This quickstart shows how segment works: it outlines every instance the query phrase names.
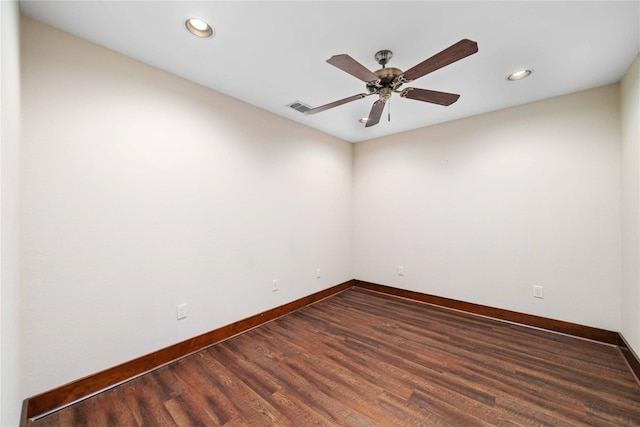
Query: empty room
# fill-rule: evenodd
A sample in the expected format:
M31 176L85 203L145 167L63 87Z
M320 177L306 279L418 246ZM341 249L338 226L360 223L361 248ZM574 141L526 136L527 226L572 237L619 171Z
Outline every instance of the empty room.
M18 426L640 426L640 1L495 2L477 1L4 1L0 2L1 89L0 214L0 426Z

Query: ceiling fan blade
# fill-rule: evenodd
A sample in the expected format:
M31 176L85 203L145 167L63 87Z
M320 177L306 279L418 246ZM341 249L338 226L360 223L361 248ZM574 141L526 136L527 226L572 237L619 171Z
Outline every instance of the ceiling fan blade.
M378 81L378 77L372 72L348 55L344 54L335 55L326 61L330 64L344 71L365 82Z
M462 59L479 51L478 50L477 43L468 39L464 39L456 43L406 71L403 75L406 81L412 81L452 63Z
M407 88L401 92L400 96L406 98L427 102L441 105L448 106L454 103L459 99L460 95L450 93L414 88Z
M362 93L353 96L336 101L314 108L309 110L304 113L307 114L314 114L336 107L344 104L350 102L363 98L368 95Z
M375 101L373 105L369 116L366 122L365 127L370 127L378 124L382 114L386 101L381 99Z

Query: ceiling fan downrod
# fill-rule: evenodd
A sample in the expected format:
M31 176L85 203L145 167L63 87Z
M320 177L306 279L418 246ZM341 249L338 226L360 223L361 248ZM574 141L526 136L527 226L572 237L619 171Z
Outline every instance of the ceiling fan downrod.
M361 93L308 110L305 114L314 114L372 95L378 95L379 99L374 102L364 127L369 127L378 124L385 106L389 101L392 93L399 93L400 97L445 106L451 105L457 101L460 95L452 93L442 92L411 87L402 90L398 89L404 84L411 82L421 77L478 52L477 42L467 39L463 39L430 57L404 72L395 67L385 68L394 54L389 50L379 50L374 57L382 68L372 72L347 54L335 55L328 59L328 63L350 74L365 83L367 92ZM388 120L390 120L390 108L388 108Z

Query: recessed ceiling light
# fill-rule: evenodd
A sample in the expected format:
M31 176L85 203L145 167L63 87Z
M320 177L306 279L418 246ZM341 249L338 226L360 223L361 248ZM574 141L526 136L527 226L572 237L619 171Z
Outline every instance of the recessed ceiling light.
M214 35L214 30L209 24L202 20L195 18L189 18L185 23L186 28L193 34L199 37L205 38L210 37Z
M513 73L508 76L507 75L507 80L512 81L520 80L525 78L532 74L532 70L528 69L524 69L526 70L521 70Z

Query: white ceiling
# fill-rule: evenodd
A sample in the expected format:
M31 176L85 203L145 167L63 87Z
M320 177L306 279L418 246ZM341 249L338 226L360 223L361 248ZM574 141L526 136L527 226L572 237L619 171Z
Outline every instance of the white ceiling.
M619 81L640 50L640 1L509 2L505 1L440 2L358 1L349 2L143 1L22 1L20 10L25 15L271 112L351 142L356 142L612 83ZM448 107L393 96L391 100L391 122L387 121L386 109L378 125L366 129L357 119L368 116L374 97L369 97L314 115L304 115L285 106L297 99L314 107L366 91L364 83L325 62L332 55L346 53L371 70L379 68L373 57L378 50L389 49L395 54L388 66L406 70L463 38L478 42L479 52L412 82L409 86L461 94L459 101ZM214 38L199 39L187 32L183 23L189 17L198 17L210 23L218 33ZM533 68L534 74L526 80L507 82L506 75L521 68Z

